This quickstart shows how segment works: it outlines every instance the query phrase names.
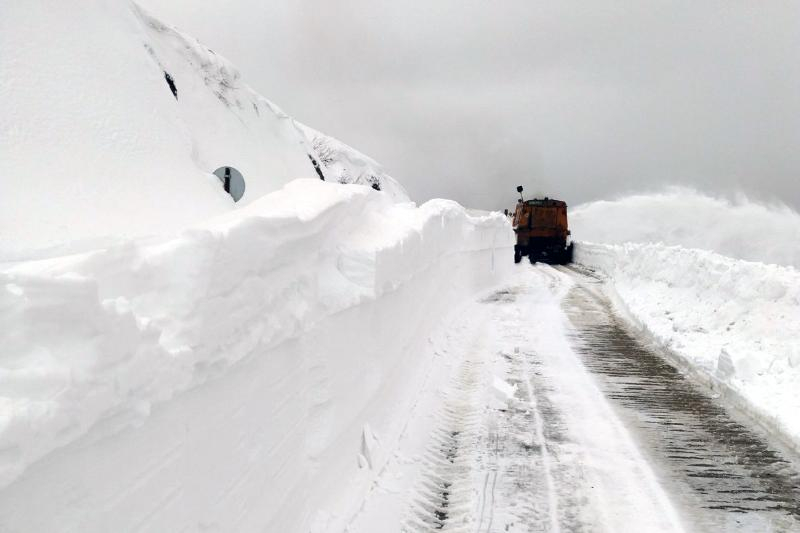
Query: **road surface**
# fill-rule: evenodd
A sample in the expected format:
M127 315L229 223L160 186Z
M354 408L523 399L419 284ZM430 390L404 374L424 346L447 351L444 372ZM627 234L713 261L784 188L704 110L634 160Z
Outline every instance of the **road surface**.
M647 345L617 317L604 294L602 280L575 268L522 265L508 285L468 305L448 328L438 348L446 381L432 379L422 391L397 449L348 529L352 532L391 531L525 532L800 531L800 470L789 454L753 428L753 424L667 364L656 348Z

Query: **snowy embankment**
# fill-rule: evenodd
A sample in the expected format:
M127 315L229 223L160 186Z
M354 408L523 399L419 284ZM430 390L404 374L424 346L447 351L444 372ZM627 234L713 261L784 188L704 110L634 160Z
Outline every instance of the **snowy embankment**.
M596 201L581 205L570 211L570 224L574 235L578 240L609 244L620 244L628 242L659 243L713 251L737 259L790 266L800 269L800 214L783 205L767 205L750 201L741 195L734 200L711 197L688 188L672 188L662 193L633 195L610 201Z
M611 201L599 201L579 206L570 214L573 233L578 239L605 245L582 243L576 249L576 261L606 274L621 310L676 355L676 362L700 379L731 396L732 400L799 451L800 445L800 397L795 393L800 385L800 265L800 215L785 206L760 204L741 197L731 200L710 197L686 188L674 188L662 193L635 195Z
M416 209L403 189L376 162L339 141L301 125L248 86L234 65L186 34L153 18L130 0L89 0L79 3L40 0L8 3L0 20L0 147L5 178L0 184L0 531L254 531L340 530L397 438L425 365L427 334L465 298L505 275L512 235L508 222L501 214L470 214L452 201L431 201ZM229 166L243 174L245 190L236 203L214 171Z
M620 245L605 245L582 243L576 249L576 262L600 271L608 277L614 293L612 297L622 312L674 355L678 364L731 399L796 449L800 450L800 398L797 393L800 382L800 288L800 272L793 268L738 260L712 252L658 244L629 243Z
M409 200L404 189L375 162L340 142L305 127L247 85L236 66L195 39L156 19L128 0L84 0L77 9L72 3L54 0L5 3L0 21L0 92L0 159L5 177L0 182L0 261L24 260L64 255L111 245L120 237L172 234L208 218L241 208L295 179L324 177L329 181L373 184L398 201ZM246 185L243 197L235 204L213 172L224 165L240 170Z
M0 271L0 342L4 347L2 382L4 416L0 430L0 530L159 530L326 530L345 521L386 458L382 453L397 438L424 365L426 335L465 298L507 274L513 234L501 213L475 217L453 202L438 200L419 206L396 204L386 195L361 186L328 184L318 180L299 180L236 211L172 238L126 241L96 252L11 265Z

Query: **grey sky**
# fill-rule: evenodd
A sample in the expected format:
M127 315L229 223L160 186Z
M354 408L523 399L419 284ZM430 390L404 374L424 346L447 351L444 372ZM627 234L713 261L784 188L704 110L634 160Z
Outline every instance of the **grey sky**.
M778 199L800 209L800 1L720 1L536 2L529 0L410 0L303 1L299 0L141 0L153 14L191 34L238 65L247 83L303 122L343 140L380 161L419 200L444 196L474 207L499 208L512 205L517 183L530 191L564 198L571 204L674 184L688 184L713 192L731 193L738 190L763 199Z

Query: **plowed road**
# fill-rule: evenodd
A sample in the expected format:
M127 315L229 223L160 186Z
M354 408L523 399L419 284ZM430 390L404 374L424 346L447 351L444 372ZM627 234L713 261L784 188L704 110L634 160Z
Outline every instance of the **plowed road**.
M800 531L800 477L798 465L747 421L679 373L619 319L604 295L602 280L573 268L523 265L508 285L471 303L455 317L435 343L440 363L431 366L438 376L423 387L400 444L348 529L352 532L401 531L525 532Z

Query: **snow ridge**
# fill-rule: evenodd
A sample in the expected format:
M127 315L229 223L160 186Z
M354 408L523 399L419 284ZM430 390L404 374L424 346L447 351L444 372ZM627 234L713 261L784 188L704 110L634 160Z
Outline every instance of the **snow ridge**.
M604 273L608 278L624 311L707 382L722 389L729 389L741 397L745 407L796 448L800 448L800 399L796 392L800 377L800 346L795 340L800 337L800 273L795 268L737 260L708 251L656 244L638 244L608 245L581 243L576 252L576 261Z
M353 148L336 139L298 122L295 122L299 130L306 140L314 159L321 167L321 171L327 180L345 184L351 183L369 186L379 190L385 191L397 201L408 201L408 194L400 183L386 173L381 165Z
M751 201L742 195L733 200L711 197L688 188L672 188L660 193L633 195L610 201L598 201L578 206L570 211L570 222L573 234L577 240L610 244L621 244L626 242L659 243L707 250L735 258L800 268L800 222L800 214L783 205L767 205Z
M500 249L505 260L511 236L507 220L499 213L474 218L454 202L434 201L417 208L410 204L394 204L388 196L362 186L330 184L317 180L298 180L238 211L171 239L124 242L108 249L74 256L20 264L0 272L0 339L6 350L1 373L5 417L0 432L0 486L13 482L26 468L52 450L70 443L95 426L95 437L145 423L153 406L225 373L236 363L251 357L259 357L341 311L380 299L417 278L425 279L432 264L447 263L469 253L491 254L478 270L489 276L495 267L494 248ZM347 417L364 409L354 407Z

